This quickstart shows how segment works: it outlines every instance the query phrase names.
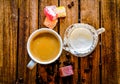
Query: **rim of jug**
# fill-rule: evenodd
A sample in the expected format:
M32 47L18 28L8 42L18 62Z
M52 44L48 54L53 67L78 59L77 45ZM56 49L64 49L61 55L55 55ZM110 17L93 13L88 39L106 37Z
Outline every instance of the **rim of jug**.
M97 30L92 26L88 24L82 23L76 23L71 25L66 29L66 30L64 34L64 39L63 43L64 41L63 45L63 49L78 57L84 57L88 55L93 52L95 48L97 45L98 41L98 37ZM86 28L90 31L93 36L93 42L89 49L84 50L86 51L80 51L82 52L78 51L80 52L77 51L71 46L69 37L70 35L74 30L75 29L77 28Z

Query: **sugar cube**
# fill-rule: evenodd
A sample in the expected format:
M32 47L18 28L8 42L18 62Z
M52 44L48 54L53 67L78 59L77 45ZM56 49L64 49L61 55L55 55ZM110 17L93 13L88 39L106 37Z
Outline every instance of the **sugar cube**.
M53 20L51 20L46 17L44 23L43 24L47 27L53 29L56 25L58 21L57 19Z
M59 68L60 73L60 77L64 77L68 76L73 75L73 70L71 65L67 66Z
M57 19L57 15L55 11L56 7L57 6L52 5L54 6L47 6L44 8L44 12L47 18L51 19L49 20L53 20Z
M57 7L55 10L55 11L57 15L57 17L65 17L66 15L66 10L64 6L59 6L61 7Z

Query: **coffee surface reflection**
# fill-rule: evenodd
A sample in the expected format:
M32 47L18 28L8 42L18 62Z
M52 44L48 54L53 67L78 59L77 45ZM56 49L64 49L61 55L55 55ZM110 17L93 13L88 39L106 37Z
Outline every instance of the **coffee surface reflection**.
M47 33L41 33L33 38L30 43L30 51L31 53L34 57L35 58L40 61L45 62L52 60L56 57L60 50L60 44L58 39L56 38L58 37L54 37L56 36L50 33L46 32Z

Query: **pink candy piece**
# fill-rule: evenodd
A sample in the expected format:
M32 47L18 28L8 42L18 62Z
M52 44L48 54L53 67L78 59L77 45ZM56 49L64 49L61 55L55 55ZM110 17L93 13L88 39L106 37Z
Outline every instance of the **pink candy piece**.
M53 20L57 19L57 15L55 11L56 7L57 6L47 6L44 8L44 12L47 18L51 19L49 20Z
M73 75L73 70L71 65L67 66L59 68L60 73L60 77L64 77L68 76Z

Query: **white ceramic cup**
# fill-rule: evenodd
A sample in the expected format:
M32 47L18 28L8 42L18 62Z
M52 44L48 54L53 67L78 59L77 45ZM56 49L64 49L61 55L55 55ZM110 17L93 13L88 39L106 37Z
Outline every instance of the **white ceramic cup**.
M27 67L30 69L32 69L37 63L42 64L49 64L57 60L60 56L62 52L62 47L63 43L62 45L62 40L59 34L55 31L51 29L45 28L41 28L37 30L36 30L32 33L28 39L27 44L27 51L31 59L32 60L28 63ZM51 60L46 62L47 61L43 62L45 61L41 61L35 58L35 56L33 56L30 50L30 43L32 39L41 33L42 33L46 32L45 33L47 32L55 36L58 40L60 44L60 47L59 52L56 57ZM54 50L53 49L53 51L54 51ZM46 52L47 52L47 51L46 50Z

